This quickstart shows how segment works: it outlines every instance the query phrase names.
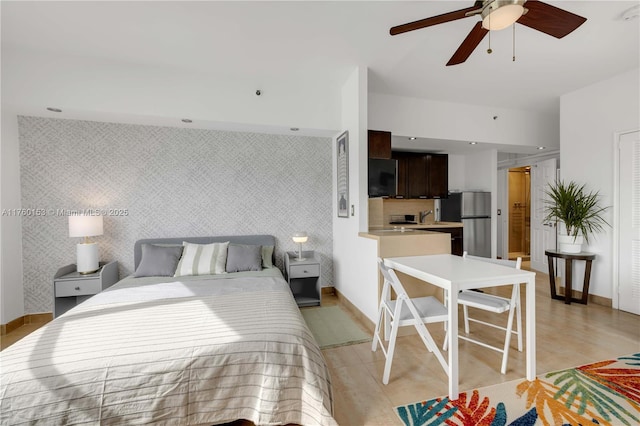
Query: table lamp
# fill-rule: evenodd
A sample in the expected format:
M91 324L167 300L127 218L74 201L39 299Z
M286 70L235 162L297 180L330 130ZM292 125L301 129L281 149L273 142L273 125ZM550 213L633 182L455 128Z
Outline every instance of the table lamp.
M298 257L296 260L300 261L305 260L302 256L302 243L304 243L308 241L308 237L306 233L307 232L295 232L292 238L295 243L298 243Z
M77 244L77 271L81 274L89 274L95 272L99 269L99 261L98 248L97 244L89 241L88 237L102 235L103 233L103 216L70 215L68 219L69 221L69 237L84 237L84 242Z

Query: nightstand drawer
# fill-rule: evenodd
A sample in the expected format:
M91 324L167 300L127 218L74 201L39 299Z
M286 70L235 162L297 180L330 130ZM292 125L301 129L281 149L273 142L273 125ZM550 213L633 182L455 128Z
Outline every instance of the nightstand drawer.
M84 279L82 280L77 280L59 281L55 283L55 297L64 297L84 295L91 295L99 293L101 290L101 279L89 280Z
M318 277L319 277L320 273L320 266L316 264L310 265L290 265L290 278Z

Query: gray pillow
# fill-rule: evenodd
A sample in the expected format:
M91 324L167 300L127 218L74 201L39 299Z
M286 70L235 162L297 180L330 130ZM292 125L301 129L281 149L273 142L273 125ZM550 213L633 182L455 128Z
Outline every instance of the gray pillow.
M257 271L262 271L262 247L259 245L251 245L229 244L227 253L226 272Z
M136 277L157 276L173 276L183 251L183 246L161 246L149 244L142 244L142 257L137 269L132 276Z

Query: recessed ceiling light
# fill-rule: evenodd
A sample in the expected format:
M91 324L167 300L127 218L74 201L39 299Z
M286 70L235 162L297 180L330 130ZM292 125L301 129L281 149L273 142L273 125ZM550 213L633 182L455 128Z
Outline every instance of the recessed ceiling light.
M475 145L479 142L469 142L470 145Z
M45 108L49 111L58 113L62 112L62 110L58 108L50 107Z
M409 137L409 140L416 140L416 137Z
M539 150L543 150L547 147L542 146L538 146L537 149Z
M300 130L298 127L291 127L290 130L296 132Z
M190 119L185 118L181 120L182 122L186 123L190 123L194 122Z

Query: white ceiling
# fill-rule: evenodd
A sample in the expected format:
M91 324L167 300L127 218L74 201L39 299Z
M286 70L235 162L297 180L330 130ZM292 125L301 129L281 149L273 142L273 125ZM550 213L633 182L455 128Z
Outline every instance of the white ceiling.
M354 67L360 65L369 67L369 92L535 111L556 114L559 110L559 96L640 66L640 19L622 20L623 13L640 3L636 1L550 1L546 2L588 18L586 23L565 38L560 40L520 25L516 26L516 62L512 61L512 29L491 33L492 55L487 55L487 37L465 63L451 67L444 66L479 17L472 17L391 37L388 31L391 26L471 6L473 0L463 1L382 1L216 2L2 2L2 48L36 51L63 56L86 57L218 75L222 78L249 78L256 75L285 76L288 81L316 79L343 82Z

